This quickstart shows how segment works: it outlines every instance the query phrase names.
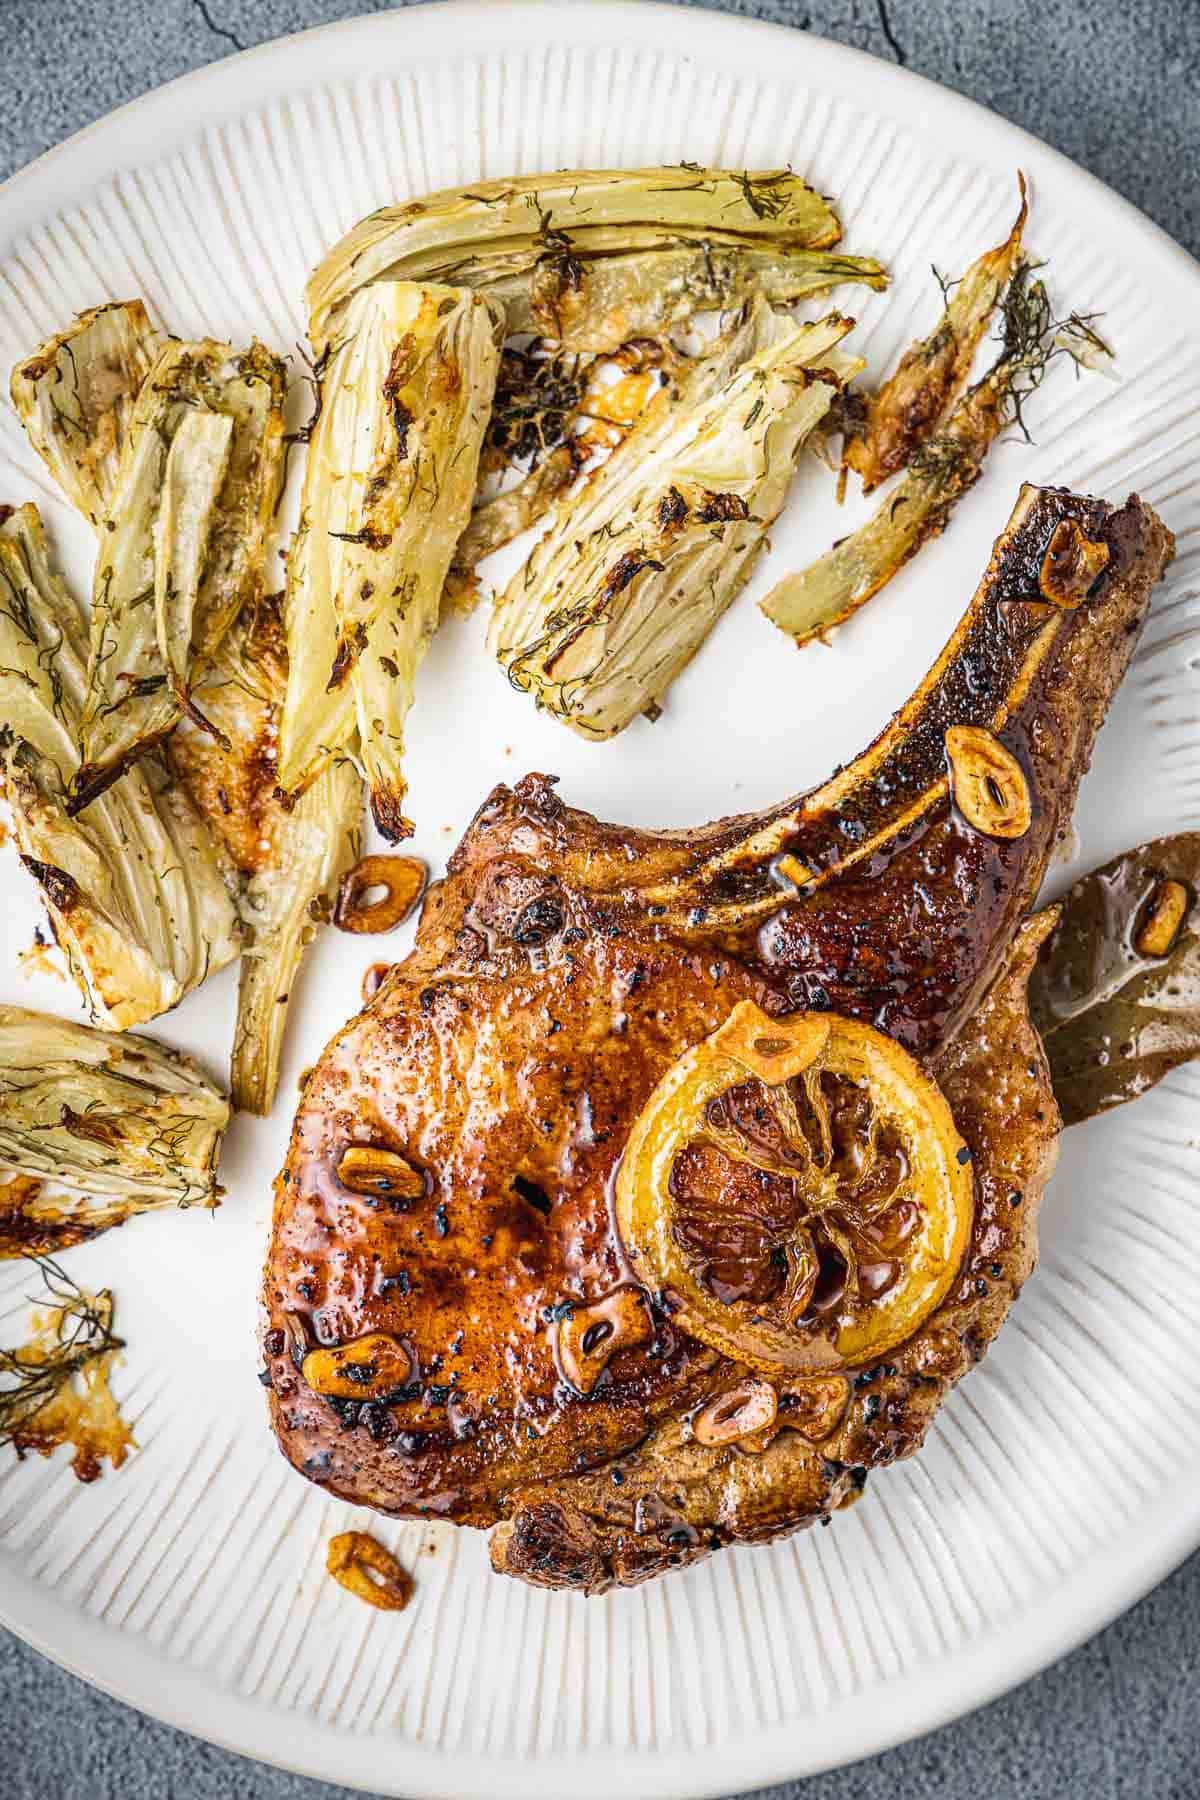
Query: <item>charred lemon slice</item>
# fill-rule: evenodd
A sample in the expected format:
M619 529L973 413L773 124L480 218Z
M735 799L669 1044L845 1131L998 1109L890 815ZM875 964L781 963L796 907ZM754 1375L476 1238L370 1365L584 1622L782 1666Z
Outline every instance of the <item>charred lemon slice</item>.
M830 1013L802 1013L772 1020L752 1002L742 1001L718 1030L684 1055L660 1082L634 1126L617 1183L617 1224L639 1281L671 1297L684 1330L729 1357L771 1374L845 1369L871 1361L911 1336L945 1296L964 1255L973 1220L971 1160L938 1085L900 1045L871 1027Z

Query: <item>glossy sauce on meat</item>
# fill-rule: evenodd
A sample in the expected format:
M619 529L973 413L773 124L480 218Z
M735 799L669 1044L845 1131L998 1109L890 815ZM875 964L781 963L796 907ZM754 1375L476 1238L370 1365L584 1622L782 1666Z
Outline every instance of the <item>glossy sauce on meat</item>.
M943 1394L991 1339L1033 1261L1036 1200L1051 1163L1058 1120L1023 991L1041 925L1019 934L1166 558L1170 535L1136 499L1119 511L1054 490L1025 489L962 625L922 689L861 759L819 790L761 816L663 836L625 831L564 807L548 777L533 775L488 797L425 906L415 949L332 1042L306 1084L278 1194L265 1282L265 1353L275 1431L293 1464L338 1495L388 1511L502 1525L492 1545L496 1565L531 1580L590 1589L637 1579L731 1541L755 1541L808 1523L856 1495L868 1470L916 1448ZM628 1133L661 1077L745 998L769 1014L830 1009L874 1024L928 1062L975 1157L976 1218L962 1276L935 1315L879 1369L858 1371L835 1434L825 1442L774 1425L756 1450L700 1443L689 1423L698 1408L747 1374L676 1328L670 1293L637 1293L613 1223L612 1188ZM1015 840L985 835L967 822L950 798L944 735L951 724L993 728L1029 783L1030 826ZM411 1372L402 1389L359 1401L314 1393L299 1368L311 1347L343 1345L376 1331L396 1338ZM1047 605L1037 583L1049 537L1064 517L1107 544L1110 565L1082 606ZM416 1198L356 1192L337 1176L347 1146L394 1151L422 1175ZM898 1213L863 1263L883 1294L904 1236ZM752 1281L734 1246L713 1261L713 1281ZM763 1219L788 1197L763 1195Z

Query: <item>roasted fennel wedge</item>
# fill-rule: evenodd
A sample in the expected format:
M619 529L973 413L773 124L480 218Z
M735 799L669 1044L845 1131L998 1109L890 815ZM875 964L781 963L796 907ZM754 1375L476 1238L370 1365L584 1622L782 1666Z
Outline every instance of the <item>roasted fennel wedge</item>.
M761 604L767 617L802 646L840 625L889 582L926 541L943 531L956 503L978 479L987 453L1001 432L1020 418L1022 405L1042 381L1063 331L1052 315L1044 286L1024 263L1018 267L1005 295L1003 348L989 372L956 403L944 425L915 454L904 477L867 522L802 571L783 577Z
M636 170L560 172L483 182L377 211L357 224L327 255L311 276L306 292L312 341L319 354L344 332L343 311L354 292L380 279L449 282L489 293L504 310L508 332L536 331L577 348L611 350L631 336L652 333L698 310L731 304L761 286L771 299L786 300L845 279L886 280L878 264L818 255L837 243L842 231L830 203L790 171L730 171L685 164Z
M259 344L240 355L229 346L205 339L197 343L169 342L162 348L134 403L103 530L94 579L88 691L80 726L81 766L72 785L72 809L84 807L132 760L167 736L188 704L189 670L216 648L234 616L261 588L266 537L278 495L282 469L285 372L282 363Z
M290 990L303 949L335 901L339 879L357 851L362 819L361 783L351 766L337 765L289 812L276 793L276 735L288 674L279 595L253 594L217 644L195 667L187 706L165 747L168 764L188 799L171 801L189 817L191 800L241 877L239 902L247 960L243 961L231 1078L234 1105L264 1114L273 1102ZM92 466L103 474L96 487L106 513L134 391L127 407L112 413L109 426L89 418L63 441L59 479L78 506ZM156 551L156 577L164 564L164 538L170 534L177 548L176 566L185 566L185 528L194 511L186 491L165 496ZM85 814L87 830L94 833L131 790L167 780L160 767L149 758L139 771L125 776ZM208 433L230 427L224 415L197 410L175 436L173 457L190 423ZM156 590L156 604L179 605L179 593L164 586ZM102 459L87 432L103 430L108 449ZM269 358L263 363L264 381L275 382L279 365ZM71 1221L62 1221L53 1242L62 1245ZM77 340L74 353L83 381L82 346ZM168 460L168 484L182 472ZM201 863L211 852L201 840ZM49 1230L43 1212L38 1229Z
M812 325L783 320L760 300L720 346L685 378L678 400L658 392L633 431L573 497L558 507L549 530L497 602L488 642L514 685L583 736L611 737L640 713L654 708L746 580L784 500L799 450L846 380L863 365L836 348L853 323L835 315Z
M279 737L279 783L289 794L300 791L351 744L355 731L377 825L393 841L411 831L403 815L402 738L416 670L438 621L443 588L458 538L469 518L498 367L501 323L490 303L465 289L386 281L355 294L345 315L343 334L321 373L321 411L310 440L302 494L300 526L289 557L286 617L289 675Z
M144 1022L175 1005L189 989L234 958L240 949L239 927L228 884L232 873L187 796L154 756L125 774L77 820L69 815L65 798L78 766L76 741L86 684L84 665L86 630L81 611L53 568L37 509L28 504L0 523L0 764L13 818L13 836L24 865L37 881L71 973L98 1020L120 1030Z
M945 308L933 333L910 346L892 375L872 394L852 396L862 402L863 411L855 427L846 433L842 465L859 473L866 493L910 463L914 454L933 432L970 376L973 361L997 306L1017 268L1028 210L1024 179L1020 178L1021 204L1009 237L977 259L958 282L948 288Z
M278 1086L281 1051L290 995L304 951L333 909L341 879L360 854L363 811L362 781L352 761L333 761L289 808L281 802L276 787L275 737L287 679L287 660L279 596L268 596L240 615L207 665L196 691L198 704L219 735L183 719L172 738L173 762L219 830L242 877L240 909L244 932L237 1019L231 1064L231 1097L236 1108L262 1116L269 1112Z
M216 1167L221 1137L230 1117L228 1101L188 1057L141 1036L104 1031L21 1007L0 1006L0 1168L53 1182L95 1199L107 1225L119 1222L105 1202L119 1201L122 1217L165 1205L217 1204Z
M67 497L98 530L107 515L133 405L162 344L162 334L154 329L141 299L89 308L12 370L11 399L32 444Z

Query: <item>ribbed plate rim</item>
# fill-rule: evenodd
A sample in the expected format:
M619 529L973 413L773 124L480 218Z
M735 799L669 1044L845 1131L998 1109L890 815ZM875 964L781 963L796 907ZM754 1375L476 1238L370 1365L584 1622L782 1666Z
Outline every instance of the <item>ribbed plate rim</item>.
M358 1741L387 1770L354 1763L354 1735L217 1689L203 1672L158 1659L152 1649L83 1615L22 1576L0 1588L0 1621L40 1652L111 1696L214 1744L301 1774L362 1789L448 1800L524 1800L569 1789L582 1800L609 1800L616 1787L650 1800L697 1800L815 1773L870 1756L944 1725L999 1696L1078 1646L1137 1601L1200 1545L1200 1503L1183 1491L1164 1495L1103 1569L1084 1563L1038 1606L1024 1611L956 1658L952 1677L932 1682L919 1672L884 1683L866 1708L853 1696L821 1714L820 1741L797 1743L795 1721L768 1728L752 1746L743 1739L684 1753L552 1753L530 1765L465 1753L435 1753L371 1736ZM693 46L728 55L776 82L801 58L805 83L830 87L912 129L933 124L940 138L969 127L973 160L1021 164L1061 195L1073 191L1108 211L1116 234L1194 305L1200 298L1200 262L1130 202L1059 152L979 104L905 68L844 45L761 21L637 0L437 0L422 7L421 62L452 53L502 21L507 48L545 38L550 15L557 42L570 46L617 41L687 57ZM157 159L204 127L290 91L366 68L368 52L414 18L410 9L365 15L274 40L188 73L122 106L64 141L0 185L0 241L141 158L122 145L132 127ZM411 60L399 46L394 63Z

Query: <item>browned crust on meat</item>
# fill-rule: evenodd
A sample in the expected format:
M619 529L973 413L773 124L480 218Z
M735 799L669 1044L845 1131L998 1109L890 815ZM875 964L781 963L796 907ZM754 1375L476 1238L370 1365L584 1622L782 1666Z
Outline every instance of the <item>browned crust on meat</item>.
M333 1041L306 1085L277 1199L264 1287L264 1344L275 1433L293 1465L332 1492L383 1511L503 1527L499 1564L528 1578L590 1589L640 1578L713 1542L758 1541L818 1518L856 1491L863 1471L912 1452L946 1391L992 1337L1033 1261L1032 1219L1056 1127L1040 1051L1017 1000L1031 937L1004 983L993 987L1037 888L1171 547L1170 534L1138 500L1118 510L1054 490L1025 490L964 623L919 696L852 767L812 794L763 814L672 835L628 832L565 807L544 775L489 795L425 905L415 949ZM977 1160L978 1238L939 1319L876 1370L864 1369L839 1435L816 1448L789 1430L758 1456L703 1451L686 1434L687 1415L737 1371L673 1324L669 1300L648 1296L653 1337L618 1350L587 1397L565 1385L554 1349L560 1307L588 1304L632 1279L611 1216L611 1191L627 1134L663 1073L747 997L771 1013L826 1006L884 1028L933 1067ZM991 721L1030 784L1031 828L1017 841L984 837L951 808L945 776L945 728ZM386 1330L404 1343L415 1371L406 1391L366 1405L322 1399L299 1374L305 1349ZM1107 545L1110 564L1082 605L1060 612L1042 600L1037 582L1047 540L1064 516ZM353 1142L393 1149L425 1174L425 1197L396 1207L337 1182L340 1153ZM779 884L773 867L780 851L814 871L810 891ZM1006 1212L1005 1183L1027 1198ZM1005 1112L989 1110L1003 1084Z
M1038 1204L1055 1163L1061 1123L1039 1037L1029 1021L1025 989L1039 947L1055 921L1051 910L1022 927L1004 972L957 1039L932 1065L974 1159L975 1213L970 1245L954 1289L917 1334L884 1361L853 1379L849 1408L837 1432L817 1445L793 1430L779 1429L765 1446L707 1448L692 1438L687 1414L670 1418L633 1451L599 1471L524 1488L512 1496L510 1517L492 1535L493 1567L540 1585L577 1587L591 1593L634 1582L702 1558L727 1544L764 1542L812 1524L860 1496L868 1474L916 1452L948 1391L983 1356L1036 1263ZM712 1392L729 1386L745 1372L723 1361L711 1374Z

